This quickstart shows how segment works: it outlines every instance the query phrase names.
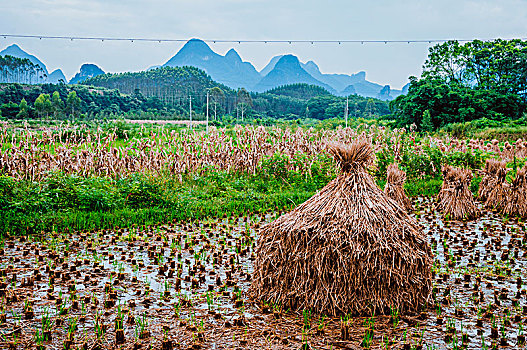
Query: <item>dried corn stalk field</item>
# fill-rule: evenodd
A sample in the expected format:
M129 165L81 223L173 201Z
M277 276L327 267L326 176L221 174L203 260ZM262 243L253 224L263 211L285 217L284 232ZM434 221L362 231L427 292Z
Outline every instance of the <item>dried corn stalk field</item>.
M500 146L497 141L444 139L428 138L417 142L414 134L403 131L372 126L358 130L348 128L344 129L316 131L312 129L288 129L238 126L232 130L211 128L210 132L200 131L168 131L161 126L143 137L119 140L116 133L79 127L60 126L36 130L26 129L13 130L5 124L0 124L0 174L22 179L37 181L54 172L84 176L98 176L121 177L134 173L165 174L176 175L210 169L244 172L255 174L262 159L277 153L291 157L306 157L302 162L291 162L290 166L301 172L307 172L318 155L326 152L327 141L340 141L348 143L360 134L365 134L371 139L376 151L386 147L398 158L405 147L415 154L422 153L425 147L437 147L442 153L475 151L490 152L497 157L508 160L517 157L527 157L527 142L520 140L513 144L506 143Z

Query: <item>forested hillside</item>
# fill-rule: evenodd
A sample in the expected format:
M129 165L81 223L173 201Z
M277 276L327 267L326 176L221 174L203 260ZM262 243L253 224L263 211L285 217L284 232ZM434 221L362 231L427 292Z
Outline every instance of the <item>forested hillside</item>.
M189 98L192 98L195 109L201 111L203 106L206 102L206 91L215 87L221 89L224 95L223 107L229 114L234 107L236 92L229 88L212 80L204 71L194 67L164 67L141 72L133 73L104 74L87 80L83 84L104 87L110 89L117 89L124 94L136 95L141 94L147 97L156 97L165 104L180 109L189 109Z
M78 85L52 84L29 85L15 84L0 84L0 115L5 118L14 119L39 118L52 117L57 119L83 116L90 117L103 117L115 114L148 112L152 115L175 113L178 111L166 107L157 97L147 98L141 95L123 95L117 90L111 90L99 87L97 88Z
M346 98L334 96L321 87L307 84L294 84L278 87L263 93L250 93L242 88L236 91L214 81L203 71L194 67L164 67L147 71L134 73L105 74L87 80L84 84L99 86L112 89L118 89L122 94L141 95L148 97L156 97L166 105L187 114L192 102L193 111L205 114L207 91L209 95L210 114L217 117L225 114L238 116L242 118L246 117L259 118L307 118L324 119L344 116ZM349 96L349 116L370 117L389 114L388 103L379 100L353 95Z
M212 120L230 122L250 122L255 119L261 120L310 118L321 119L344 117L347 98L334 96L321 87L305 84L294 84L279 87L263 93L250 93L244 89L233 90L212 80L204 71L193 67L164 67L157 69L135 73L104 74L86 80L82 85L50 84L0 84L0 115L9 119L42 118L53 118L57 119L75 117L101 118L122 115L129 118L168 119L185 119L189 117L189 111L191 107L194 119L204 118L206 112L207 94L209 98L209 115ZM387 102L351 94L348 98L349 117L373 117L389 114ZM31 62L17 59L19 63L30 66Z

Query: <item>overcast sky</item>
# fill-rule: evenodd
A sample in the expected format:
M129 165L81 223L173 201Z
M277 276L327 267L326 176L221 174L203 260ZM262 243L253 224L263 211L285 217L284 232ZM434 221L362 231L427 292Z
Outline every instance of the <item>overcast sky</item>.
M244 39L369 40L456 39L523 38L527 37L527 0L444 0L364 0L360 1L344 0L158 0L0 0L0 33L70 36L145 37L161 38ZM295 54L304 62L311 60L316 62L324 73L354 73L366 70L368 80L401 88L412 74L419 76L429 44L244 44L231 44L210 44L213 50L222 54L234 46L244 61L251 61L259 71L275 55L289 53ZM95 63L108 72L137 71L166 62L184 44L172 43L147 43L22 39L5 39L0 36L0 50L15 42L44 62L50 71L60 67L69 79L83 63Z

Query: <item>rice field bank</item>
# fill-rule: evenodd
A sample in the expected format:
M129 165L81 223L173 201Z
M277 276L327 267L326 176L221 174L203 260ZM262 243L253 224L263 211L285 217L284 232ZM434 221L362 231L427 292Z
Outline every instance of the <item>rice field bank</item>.
M524 348L527 317L527 231L524 220L527 216L527 142L476 139L468 140L371 125L329 130L248 126L229 129L171 129L166 126L137 125L125 130L67 124L44 128L18 127L5 124L0 131L0 228L0 349L498 349Z

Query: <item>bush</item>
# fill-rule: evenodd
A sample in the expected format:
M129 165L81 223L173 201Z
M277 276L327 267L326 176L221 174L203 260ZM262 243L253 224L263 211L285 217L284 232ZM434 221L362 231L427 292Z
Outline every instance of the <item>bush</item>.
M127 178L118 181L118 186L120 189L121 193L125 199L125 204L133 208L139 208L145 206L161 206L166 202L163 198L163 190L160 182L159 181L140 174L135 174Z

